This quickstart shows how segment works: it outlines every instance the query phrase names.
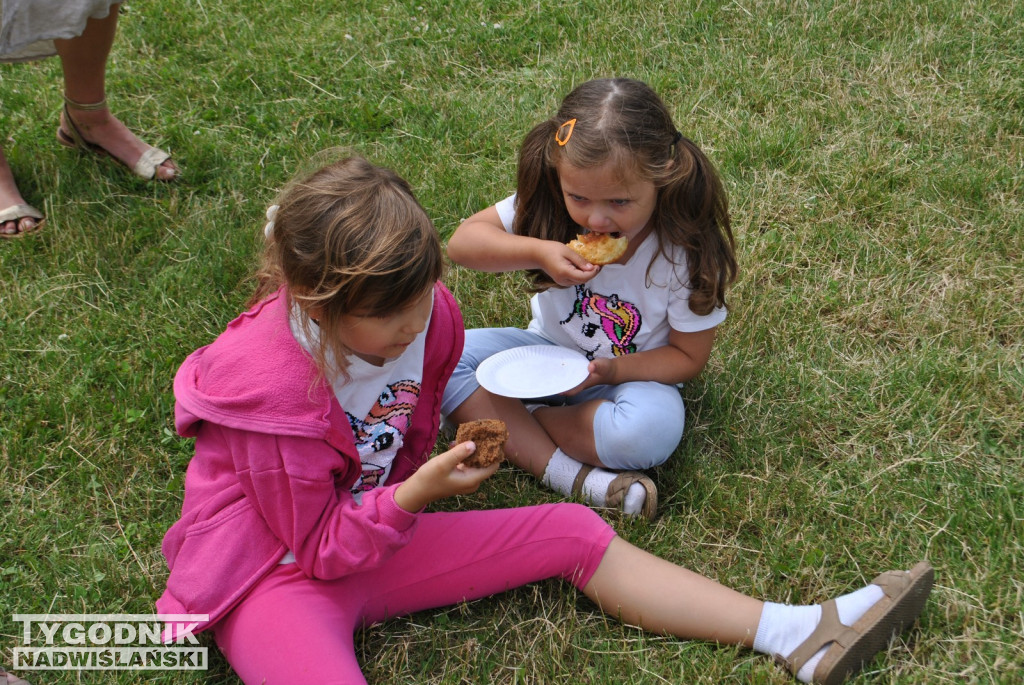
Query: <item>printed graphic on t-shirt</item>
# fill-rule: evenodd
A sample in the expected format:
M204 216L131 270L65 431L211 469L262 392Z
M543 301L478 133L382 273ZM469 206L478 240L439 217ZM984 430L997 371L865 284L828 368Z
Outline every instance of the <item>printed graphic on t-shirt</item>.
M373 489L386 480L397 452L404 443L404 437L411 423L411 418L420 394L420 383L409 380L402 380L387 385L365 418L359 419L347 413L363 468L361 477L351 489L354 494Z
M577 285L575 289L576 295L571 313L560 323L576 345L591 360L601 357L616 357L635 352L637 348L633 341L641 326L641 313L633 303L619 299L617 294L605 295L594 293L584 285Z

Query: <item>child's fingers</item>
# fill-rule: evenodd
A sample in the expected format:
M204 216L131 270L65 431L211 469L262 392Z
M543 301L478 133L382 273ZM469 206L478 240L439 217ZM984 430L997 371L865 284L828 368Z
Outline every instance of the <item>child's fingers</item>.
M565 258L572 263L575 268L581 271L589 271L597 268L596 266L571 249L562 253Z
M499 467L499 463L494 463L484 467L474 467L461 463L456 466L452 476L454 482L458 483L456 491L460 494L468 494L476 491L482 483L496 473Z
M437 456L436 458L445 461L449 461L452 468L466 459L476 451L476 445L471 441L467 441L462 443L453 443L449 450Z

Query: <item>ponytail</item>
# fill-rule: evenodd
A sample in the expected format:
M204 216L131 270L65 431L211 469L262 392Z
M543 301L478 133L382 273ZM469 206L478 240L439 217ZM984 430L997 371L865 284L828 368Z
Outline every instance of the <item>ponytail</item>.
M521 147L518 161L516 211L512 229L515 234L565 243L575 237L574 224L562 199L560 186L555 167L552 163L550 146L554 144L557 126L554 120L548 120L536 126L528 133ZM534 269L528 271L533 290L540 291L556 284L543 270Z
M715 308L726 305L725 292L735 280L738 268L735 256L735 244L729 217L727 196L718 174L711 162L694 142L681 135L673 146L675 167L670 182L662 189L656 221L660 224L659 237L684 248L689 271L690 309L698 315L706 315Z

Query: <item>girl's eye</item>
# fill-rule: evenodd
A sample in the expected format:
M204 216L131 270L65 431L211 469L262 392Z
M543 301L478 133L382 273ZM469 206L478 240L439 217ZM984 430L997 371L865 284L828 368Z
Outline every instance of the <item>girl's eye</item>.
M621 207L626 205L630 202L629 201L628 199L615 199L617 200L612 200L611 202L614 206Z
M581 196L572 194L571 193L567 195L569 196L568 197L575 202L584 202L585 198Z

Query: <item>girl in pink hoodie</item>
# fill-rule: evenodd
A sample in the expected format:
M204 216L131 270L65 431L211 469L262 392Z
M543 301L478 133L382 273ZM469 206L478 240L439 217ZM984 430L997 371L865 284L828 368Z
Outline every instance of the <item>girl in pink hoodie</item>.
M858 669L921 612L932 584L932 570L924 561L909 572L887 572L860 590L820 605L790 606L761 602L651 555L621 539L597 513L583 505L565 503L491 511L426 512L432 501L472 492L499 467L473 468L461 464L476 448L467 441L428 460L437 439L441 396L463 347L463 324L456 302L440 282L444 263L438 235L404 179L354 156L326 166L291 185L268 213L266 250L253 305L216 339L187 358L174 379L177 431L195 438L195 456L187 469L182 516L169 530L162 545L170 570L166 589L156 606L161 614L208 614L197 630L207 630L245 683L365 683L354 651L354 631L386 618L475 599L546 578L564 577L612 616L654 632L748 646L780 657L799 679L836 683Z

